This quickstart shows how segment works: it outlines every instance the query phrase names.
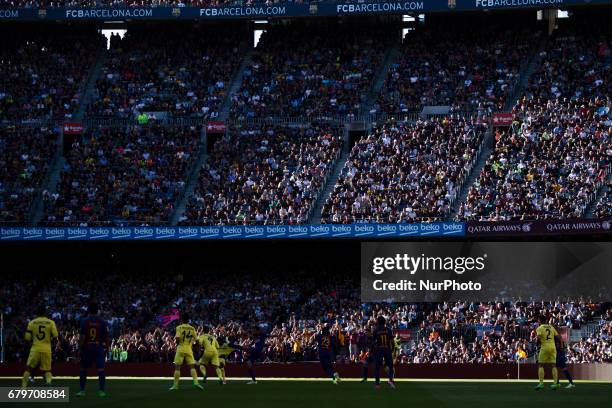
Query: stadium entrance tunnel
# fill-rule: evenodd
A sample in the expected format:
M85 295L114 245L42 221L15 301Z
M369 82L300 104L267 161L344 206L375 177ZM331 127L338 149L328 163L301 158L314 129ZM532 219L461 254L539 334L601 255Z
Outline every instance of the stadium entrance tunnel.
M367 126L365 122L355 122L350 125L348 130L349 142L349 150L362 138L366 136L368 131Z
M221 139L224 135L224 133L220 133L206 132L206 150L207 154L210 154L213 150L213 148L216 142Z

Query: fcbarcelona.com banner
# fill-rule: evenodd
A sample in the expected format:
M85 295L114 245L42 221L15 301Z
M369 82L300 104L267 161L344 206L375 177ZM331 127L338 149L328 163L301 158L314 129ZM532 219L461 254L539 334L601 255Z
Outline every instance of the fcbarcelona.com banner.
M541 8L560 8L572 6L581 6L611 4L612 0L411 0L389 1L368 0L361 2L352 1L346 2L339 1L335 2L330 1L297 4L280 2L272 5L252 5L248 6L232 5L202 8L196 7L130 7L62 8L39 9L35 8L0 8L0 21L21 20L115 20L119 19L132 20L193 19L261 18L352 15L369 14L402 14L412 12L420 13L500 9Z
M400 224L302 225L235 226L134 227L32 227L0 228L0 241L71 240L181 240L224 239L267 239L340 238L397 238L420 237L447 237L454 236L463 237L465 233L465 227L464 223L444 222L436 223Z
M469 301L492 301L508 299L536 300L566 298L582 298L594 301L612 301L612 274L610 270L612 263L612 242L585 242L563 243L541 242L445 242L375 243L362 243L361 254L361 301L366 302L414 302Z

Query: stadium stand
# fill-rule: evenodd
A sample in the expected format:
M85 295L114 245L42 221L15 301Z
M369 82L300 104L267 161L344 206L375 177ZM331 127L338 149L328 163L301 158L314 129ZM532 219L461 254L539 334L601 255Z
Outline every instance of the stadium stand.
M98 51L102 45L102 36L93 29L69 27L57 27L42 29L35 29L8 27L3 26L0 30L0 91L0 121L20 121L38 119L70 119L75 112L80 100L83 83Z
M568 350L568 361L571 363L579 363L594 362L603 363L612 361L612 312L608 309L607 312L600 320L596 331L590 336L582 338L580 341L571 345Z
M155 29L157 35L151 36L151 25L145 24L131 28L123 39L116 38L112 43L113 48L110 52L102 69L101 78L97 81L96 96L89 108L89 115L95 117L112 117L131 118L143 112L161 112L166 115L175 116L194 116L206 119L216 117L221 103L226 95L228 84L240 61L240 29L222 29L217 26L202 28L179 26L159 27ZM210 41L212 35L219 40Z
M125 38L112 37L110 52L98 54L103 37L92 29L60 27L49 36L50 28L20 29L3 37L0 100L0 122L53 119L53 126L73 118L81 102L84 82L96 84L83 121L91 134L104 138L101 156L117 168L83 172L97 157L79 158L97 138L78 144L68 153L58 192L44 192L45 224L167 223L188 180L198 180L179 223L205 225L256 223L307 223L316 207L323 223L432 221L450 218L451 208L457 220L500 220L585 217L594 206L598 217L606 217L606 194L598 205L594 200L610 173L610 33L596 24L584 27L580 19L564 24L545 42L531 23L509 31L507 23L470 27L470 20L445 31L449 21L428 16L427 24L416 23L403 42L398 61L387 61L400 30L398 21L375 25L365 20L349 20L334 25L332 20L271 22L250 58L242 59L247 45L246 27L237 23L185 24L131 23ZM163 131L185 156L170 169L154 163L156 187L129 187L130 191L104 198L115 183L101 175L111 171L116 179L131 166L111 155L111 133L118 138L113 143L142 143L158 149L160 141L130 139L134 133L149 132L135 127L97 130L96 125L127 126L139 112L158 112L167 119L166 128L153 124L151 132ZM170 120L188 117L202 125L217 118L224 103L224 116L230 111L227 136L218 141L197 175L188 171L195 158L196 137L187 142ZM364 100L378 97L381 120L364 124L374 128L353 147L347 160L332 171L343 147L341 126L364 113ZM31 197L16 210L15 193L24 188L3 183L2 221L25 223L31 200L50 166L39 162L27 189ZM512 111L515 123L509 128L496 128L493 153L480 154L491 112L508 106L522 81L525 86ZM449 104L454 112L446 117L424 116L393 120L393 114L417 110L428 104ZM525 74L525 66L538 49L538 62L530 76ZM483 169L469 189L464 183L475 167ZM84 81L91 68L101 63L101 77ZM150 177L130 169L129 184ZM52 151L39 153L36 160L50 160ZM380 92L374 90L373 82L385 83ZM279 123L301 123L294 128ZM94 191L107 192L93 199ZM236 183L246 183L238 193ZM317 121L323 115L334 120ZM261 145L267 140L269 152Z
M479 110L497 111L502 109L513 87L518 81L521 67L525 66L534 47L540 40L541 32L526 28L515 27L504 29L505 25L483 25L475 28L472 22L469 28L463 23L453 23L452 29L446 25L443 30L436 26L415 30L408 33L404 39L398 60L392 64L377 102L372 112L382 112L393 114L420 111L423 106L432 105L450 106L453 111L474 111Z
M322 212L322 223L379 222L405 222L441 219L446 216L461 184L472 166L487 127L476 121L457 116L419 121L414 124L389 122L377 128L355 145L338 181Z
M45 206L44 225L121 225L127 224L148 225L166 222L173 210L175 201L184 186L186 174L197 152L201 132L195 128L153 126L100 129L73 143L62 171L57 193L42 192Z
M57 148L57 134L49 128L8 127L10 128L0 128L0 169L4 169L0 173L0 223L27 224L30 210L34 199L39 192L47 172L48 166Z
M217 141L207 161L202 168L196 189L180 222L187 225L286 224L299 224L307 222L314 201L320 193L330 169L338 157L342 143L337 127L324 124L311 123L307 126L292 127L268 125L251 125L230 130L229 135Z
M461 204L459 215L462 219L493 220L556 218L577 218L582 216L609 173L612 154L610 147L609 114L611 69L609 65L611 37L596 30L583 31L572 26L569 31L560 31L542 53L543 60L540 69L533 76L526 93L513 108L514 123L508 131L497 131L495 149L482 171L477 181L470 189L466 202Z
M8 361L23 361L26 355L20 334L36 306L24 301L30 295L49 298L48 312L58 325L60 336L53 354L59 362L76 358L79 341L77 321L85 312L81 304L94 295L102 307L102 315L108 323L112 337L109 359L117 361L121 352L127 352L124 362L172 362L175 348L172 329L176 322L163 326L157 317L176 308L190 313L196 326L212 325L216 336L247 347L251 344L250 329L254 324L264 327L269 334L264 352L264 360L280 362L311 361L317 358L314 336L321 324L328 323L339 340L338 361L361 361L369 350L367 335L378 315L386 316L394 330L404 330L411 333L411 338L403 344L399 363L491 363L516 361L516 353L520 349L531 355L536 351L531 337L539 315L545 312L549 314L551 323L577 330L588 324L597 326L590 336L570 345L571 361L592 362L612 361L610 321L612 316L609 305L582 301L471 303L467 302L396 304L361 304L357 282L340 276L299 273L294 274L227 272L220 274L200 273L186 277L178 275L162 281L146 273L130 276L117 272L104 274L104 280L92 280L93 270L69 278L45 279L37 282L12 280L3 286L0 306L7 319L6 347ZM238 352L231 359L240 361L243 356Z
M363 109L362 102L363 94L368 90L384 56L385 46L391 38L389 28L364 25L358 27L347 22L340 26L334 23L311 25L297 21L290 24L271 27L262 37L250 64L243 74L243 83L237 94L232 96L232 117L239 119L257 117L300 117L310 119L322 117L346 116L353 117Z
M595 208L594 214L596 218L603 218L612 216L612 195L609 189L612 187L612 183L608 180L608 191L606 191L598 201Z

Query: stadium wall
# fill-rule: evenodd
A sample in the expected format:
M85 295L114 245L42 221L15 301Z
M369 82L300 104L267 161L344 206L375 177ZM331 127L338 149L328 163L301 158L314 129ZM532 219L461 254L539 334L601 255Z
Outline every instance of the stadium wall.
M396 366L396 378L431 379L518 379L518 368L516 364L411 364ZM323 378L323 372L319 364L315 362L304 363L263 363L256 366L256 373L258 377L295 378ZM117 363L106 365L107 376L126 377L169 377L172 371L172 365L168 363L162 364ZM575 379L579 380L602 381L612 381L612 364L574 364L569 367ZM362 364L350 364L337 364L336 368L342 378L362 378ZM58 363L53 366L53 376L77 376L79 371L78 365L69 363ZM0 364L0 377L20 377L23 373L24 365L19 363ZM226 366L227 377L248 377L247 369L245 364L230 364ZM537 379L537 364L520 364L520 379ZM216 374L209 368L208 375L215 379ZM90 375L95 375L95 369L90 369ZM372 366L369 373L370 377L374 375Z

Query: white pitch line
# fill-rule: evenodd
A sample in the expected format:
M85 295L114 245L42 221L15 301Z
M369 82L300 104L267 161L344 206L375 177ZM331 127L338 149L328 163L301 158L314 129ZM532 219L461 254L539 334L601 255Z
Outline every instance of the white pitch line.
M519 380L515 379L430 379L404 378L396 378L396 382L438 383L506 383L510 384L523 383L536 383L540 381L536 379L523 379ZM331 382L330 378L298 378L276 377L259 377L256 381L299 381L306 382L310 381L317 382ZM107 380L111 380L132 381L136 380L151 381L172 381L172 377L152 377L106 376ZM612 384L612 380L574 380L575 383L592 384ZM227 377L228 381L250 381L251 377ZM54 376L53 379L79 380L79 376ZM360 382L362 378L341 378L341 382ZM0 377L0 380L21 380L22 376L9 376L7 377ZM182 380L191 380L191 377L181 377ZM374 382L373 378L368 378L369 384ZM89 375L88 378L97 378L97 375Z

